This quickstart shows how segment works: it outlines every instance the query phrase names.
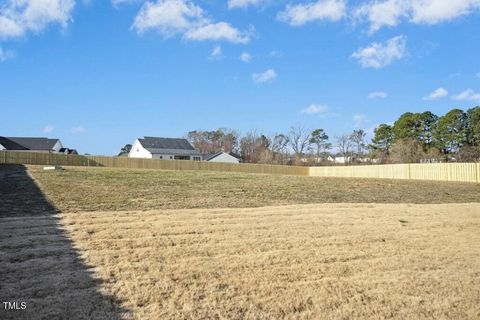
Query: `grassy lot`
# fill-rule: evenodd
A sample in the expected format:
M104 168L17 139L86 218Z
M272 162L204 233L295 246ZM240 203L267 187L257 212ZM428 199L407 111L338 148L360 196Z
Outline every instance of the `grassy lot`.
M31 167L30 172L41 185L43 190L59 209L65 212L75 211L172 209L189 208L221 208L256 207L271 205L306 204L315 203L434 203L478 202L480 198L480 185L476 184L420 181L305 177L195 171L135 170L103 168L69 168L61 172L44 172L41 167Z
M6 311L0 308L0 319L344 319L480 319L480 220L479 185L470 184L271 176L205 172L187 172L99 169L68 169L62 172L44 172L37 167L0 166L0 301L27 301L27 310Z

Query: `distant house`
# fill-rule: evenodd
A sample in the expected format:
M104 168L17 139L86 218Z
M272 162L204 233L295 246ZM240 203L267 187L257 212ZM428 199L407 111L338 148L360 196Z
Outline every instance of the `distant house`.
M0 137L0 150L24 151L45 152L53 152L58 153L63 148L64 148L62 144L59 139L52 139L40 137Z
M238 155L232 152L228 153L222 152L218 152L214 154L204 155L203 158L204 161L214 162L229 163L236 163L236 164L240 163L241 157Z
M78 155L78 153L76 149L64 148L62 148L58 151L61 153L69 155Z
M145 137L136 139L128 155L131 158L143 158L169 160L189 160L200 161L202 160L202 156L199 151L194 148L186 139L155 137Z
M343 164L352 162L352 157L338 156L340 155L335 156L331 156L331 155L327 157L327 161L339 164Z

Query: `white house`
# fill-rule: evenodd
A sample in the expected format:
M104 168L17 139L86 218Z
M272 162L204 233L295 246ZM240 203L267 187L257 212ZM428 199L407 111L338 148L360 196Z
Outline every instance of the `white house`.
M128 155L131 158L143 158L169 160L187 160L202 161L202 155L185 139L172 138L154 137L145 137L136 139Z
M232 152L228 153L223 152L219 152L217 153L208 155L204 155L203 160L211 162L231 163L235 163L236 164L240 163L240 156Z
M0 150L28 151L43 152L60 152L63 146L59 139L52 139L41 137L40 138L34 137L0 137Z
M327 160L330 162L335 162L333 163L342 164L349 163L353 160L352 159L351 157L337 156L328 156Z

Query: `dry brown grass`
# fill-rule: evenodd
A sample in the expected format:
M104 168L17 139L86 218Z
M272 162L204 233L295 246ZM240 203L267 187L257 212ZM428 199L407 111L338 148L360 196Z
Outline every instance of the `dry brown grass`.
M330 204L248 209L184 210L116 213L66 214L62 220L73 240L81 249L88 263L96 267L96 275L105 281L105 293L124 300L123 308L133 311L134 319L277 319L281 318L312 319L480 319L480 204L444 205L370 205Z
M30 171L41 183L41 191L21 169L10 170L0 166L0 192L3 200L0 210L0 300L27 301L28 310L13 313L0 310L0 319L291 319L480 319L480 204L337 204L333 203L246 208L214 208L220 206L256 206L274 203L332 202L336 199L379 201L387 201L389 195L396 202L459 202L463 199L478 199L478 185L347 179L324 179L235 174L103 169L69 169L64 172L43 172L35 168ZM135 204L144 210L153 206L155 210L72 212L102 208L129 209ZM233 192L248 186L253 190L239 195ZM201 209L177 209L194 206L197 200ZM44 197L43 192L53 199L54 206Z
M60 210L65 212L80 211L99 211L167 209L194 208L226 208L274 206L297 204L322 203L436 203L477 202L480 198L480 185L468 183L364 179L306 177L198 171L138 170L103 168L69 168L61 172L44 172L41 167L30 167L30 172L41 185L42 189Z

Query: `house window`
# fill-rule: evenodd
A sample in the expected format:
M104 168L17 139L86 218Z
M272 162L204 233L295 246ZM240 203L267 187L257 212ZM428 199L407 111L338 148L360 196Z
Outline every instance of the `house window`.
M194 161L201 161L201 157L195 156L193 158Z
M175 160L190 160L190 156L175 156Z
M161 159L163 159L163 156L158 157Z
M171 157L170 155L170 159L173 159L172 155Z

